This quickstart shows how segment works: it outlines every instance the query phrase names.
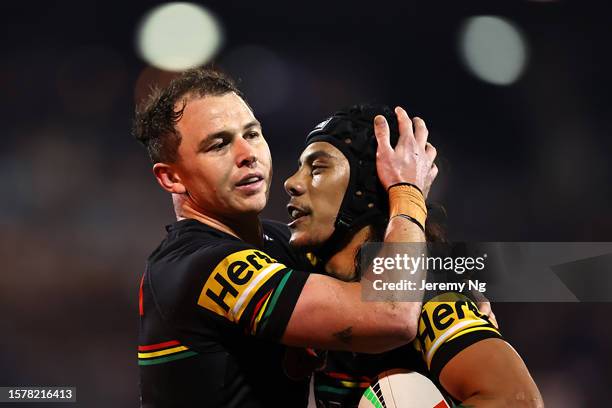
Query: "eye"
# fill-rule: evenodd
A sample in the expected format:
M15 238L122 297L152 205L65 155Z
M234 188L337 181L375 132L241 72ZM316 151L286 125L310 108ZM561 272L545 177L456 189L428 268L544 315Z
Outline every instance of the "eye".
M312 165L311 168L311 173L313 176L316 175L321 174L325 168L325 167L318 165Z
M250 131L246 134L245 138L250 139L254 139L260 136L260 133L258 131L254 130L251 131Z
M221 150L228 145L228 140L223 139L219 139L213 143L208 149L208 151L217 151Z

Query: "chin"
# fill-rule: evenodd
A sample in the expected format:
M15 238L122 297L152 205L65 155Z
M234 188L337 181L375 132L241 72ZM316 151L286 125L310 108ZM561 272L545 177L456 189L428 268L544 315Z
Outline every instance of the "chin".
M309 249L308 242L307 237L308 239L308 237L298 231L293 231L290 236L289 243L292 247L299 249L303 249L305 250Z
M291 235L289 243L292 247L305 251L315 250L323 244L323 242L315 237L310 236L302 232L294 231Z
M267 203L267 198L264 196L260 196L256 197L251 197L251 199L247 200L240 205L242 212L249 213L256 213L258 214L262 212L265 207Z

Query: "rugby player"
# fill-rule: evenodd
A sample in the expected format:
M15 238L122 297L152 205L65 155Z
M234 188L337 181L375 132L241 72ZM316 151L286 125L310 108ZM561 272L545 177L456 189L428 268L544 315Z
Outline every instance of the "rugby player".
M141 406L146 407L298 407L307 404L307 381L291 381L283 371L282 360L286 345L369 352L381 352L406 344L414 339L421 303L360 302L361 286L356 282L349 283L324 275L307 273L307 260L293 253L288 244L289 233L285 225L259 220L258 215L266 204L272 172L270 153L259 123L232 80L218 73L199 69L186 72L163 90L154 92L148 102L136 111L134 134L146 147L153 164L153 172L159 185L171 194L177 221L167 227L167 236L149 258L140 284L139 305L140 320L138 353L141 378ZM405 242L424 242L425 236L420 227L426 220L424 197L417 190L424 188L436 151L423 139L417 143L410 132L397 147L381 150L378 170L381 182L389 190L390 200L399 216L389 220L384 241ZM402 110L400 123L408 123L408 116Z
M301 155L298 171L285 182L285 188L291 198L288 207L290 215L299 217L290 224L292 246L314 252L322 262L321 270L346 281L359 280L359 250L367 241L381 241L388 216L387 209L389 204L384 186L378 182L376 174L376 156L381 149L375 134L374 118L383 122L384 140L391 140L391 145L398 143L399 129L403 126L412 132L410 121L398 122L389 109L381 106L360 105L338 113L320 124L307 136L305 149ZM315 374L315 399L320 408L341 408L356 407L363 392L378 373L398 367L421 371L440 386L457 402L476 407L541 407L542 401L539 392L520 356L503 338L487 314L480 311L474 302L463 294L439 294L423 306L417 337L415 343L377 356L341 352L328 352L326 368ZM427 131L423 120L415 117L412 121L416 141L426 137ZM437 235L431 225L427 225L429 240ZM361 202L371 203L365 208Z

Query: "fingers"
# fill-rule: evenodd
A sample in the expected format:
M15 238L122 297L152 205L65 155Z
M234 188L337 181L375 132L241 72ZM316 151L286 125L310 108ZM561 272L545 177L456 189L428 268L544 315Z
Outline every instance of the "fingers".
M428 130L424 120L418 117L414 117L412 121L414 126L414 136L416 141L418 145L425 149L428 137Z
M402 108L398 106L394 110L398 120L399 136L397 147L401 148L406 147L414 146L415 141L413 131L413 124L408 115L406 111Z
M478 302L478 308L481 314L486 315L491 323L497 328L499 328L499 326L494 313L493 313L490 302L486 301L482 302Z
M481 301L483 302L478 302L478 308L481 314L486 315L490 315L492 311L490 302L486 301Z
M436 164L433 164L430 169L427 175L424 187L422 191L424 198L427 199L430 189L434 181L438 174L438 168Z
M489 319L494 326L498 329L499 329L499 325L496 319L495 315L491 310L491 313L489 315Z
M437 150L432 144L427 142L425 146L425 152L428 158L430 163L432 163L434 162L437 155Z
M434 181L438 174L439 170L436 164L434 163L430 169L429 173L428 174L428 180L430 183L430 185Z
M377 115L374 119L374 130L375 136L377 140L378 149L379 151L386 150L392 150L390 143L390 130L387 122L383 115Z

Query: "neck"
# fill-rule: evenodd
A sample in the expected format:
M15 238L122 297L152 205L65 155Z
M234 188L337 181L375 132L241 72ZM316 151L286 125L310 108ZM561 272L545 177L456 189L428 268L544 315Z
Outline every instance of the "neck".
M339 251L329 258L325 265L325 271L329 274L339 279L346 281L352 281L356 276L355 258L360 248L368 239L371 235L373 229L369 226L365 226L355 233L349 242Z
M176 217L178 221L185 219L194 219L204 224L238 238L257 247L263 246L263 238L261 224L257 213L247 213L234 217L226 217L218 215L207 214L206 212L194 206L190 200L182 195L173 194L173 201Z

